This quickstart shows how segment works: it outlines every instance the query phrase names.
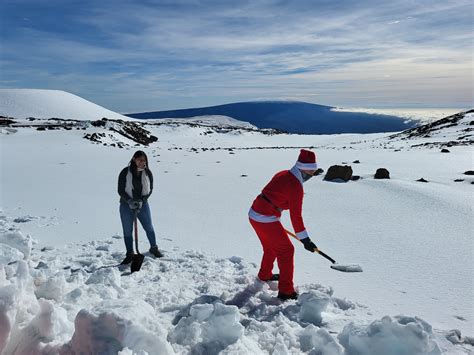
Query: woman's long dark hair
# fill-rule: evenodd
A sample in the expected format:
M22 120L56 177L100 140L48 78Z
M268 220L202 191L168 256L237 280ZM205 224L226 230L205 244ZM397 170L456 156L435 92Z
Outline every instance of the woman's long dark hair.
M133 174L137 174L137 166L133 159L139 158L140 157L144 157L146 161L146 164L145 171L147 171L147 174L150 170L149 169L148 159L146 153L140 150L139 150L135 152L129 164Z

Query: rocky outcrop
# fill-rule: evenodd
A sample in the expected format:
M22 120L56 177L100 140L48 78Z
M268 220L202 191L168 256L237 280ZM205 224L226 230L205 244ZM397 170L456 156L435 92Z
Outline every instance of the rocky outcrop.
M453 115L413 128L401 132L387 137L391 140L410 140L423 138L427 140L424 142L415 144L411 147L430 147L434 146L443 147L448 147L464 145L470 145L474 144L474 123L473 119L474 109L470 110Z

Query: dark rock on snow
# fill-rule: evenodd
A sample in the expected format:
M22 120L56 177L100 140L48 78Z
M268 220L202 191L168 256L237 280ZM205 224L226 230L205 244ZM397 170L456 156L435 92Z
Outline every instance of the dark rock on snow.
M330 181L337 180L342 180L346 182L350 180L353 172L351 167L350 166L332 165L328 170L324 178L324 180Z
M374 176L374 179L390 179L390 174L388 170L384 168L378 168Z

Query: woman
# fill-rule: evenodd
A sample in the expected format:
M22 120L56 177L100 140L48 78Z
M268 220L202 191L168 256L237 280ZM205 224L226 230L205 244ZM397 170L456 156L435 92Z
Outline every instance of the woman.
M126 249L126 256L121 264L129 264L132 260L134 254L132 233L135 216L136 215L145 231L150 244L150 253L156 257L162 257L163 255L159 250L156 244L155 234L152 222L148 199L153 190L153 176L148 167L148 160L146 154L142 151L136 151L133 156L128 166L120 172L118 180L118 192L120 196L120 213Z

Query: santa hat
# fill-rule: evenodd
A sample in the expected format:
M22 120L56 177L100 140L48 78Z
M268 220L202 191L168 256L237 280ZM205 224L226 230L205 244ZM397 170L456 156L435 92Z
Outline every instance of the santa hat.
M301 170L317 170L316 156L314 152L308 150L302 149L301 148L298 160L296 163L296 167Z

